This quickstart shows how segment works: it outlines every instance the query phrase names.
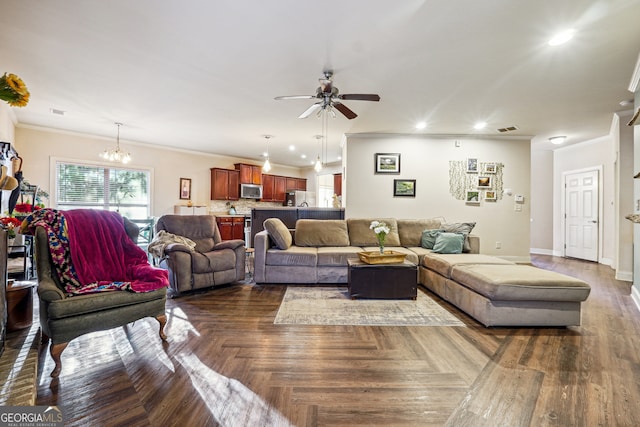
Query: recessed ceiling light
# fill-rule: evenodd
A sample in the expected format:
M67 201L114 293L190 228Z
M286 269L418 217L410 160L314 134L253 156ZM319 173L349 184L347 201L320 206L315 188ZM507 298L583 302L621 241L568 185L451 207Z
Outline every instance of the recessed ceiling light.
M339 155L337 159L339 160L342 160L342 157L340 156Z
M557 145L564 143L566 139L566 136L556 136L548 138L550 143Z
M547 43L551 46L557 46L565 43L572 39L575 33L576 32L572 29L568 29L555 34Z
M262 155L264 157L268 157L268 153L267 152L263 152Z
M418 122L415 126L416 129L425 129L427 125L426 122Z
M303 159L305 159L307 156L304 154L302 154L301 157Z
M290 151L295 151L295 147L294 145L290 145L289 148Z
M474 129L479 130L484 128L488 125L487 124L486 122L478 122L474 125Z

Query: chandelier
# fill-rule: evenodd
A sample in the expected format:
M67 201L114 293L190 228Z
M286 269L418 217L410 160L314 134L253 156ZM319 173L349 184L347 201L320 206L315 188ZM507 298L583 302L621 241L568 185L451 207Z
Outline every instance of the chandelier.
M122 123L116 122L117 128L117 140L116 147L111 149L105 149L105 151L100 154L100 157L106 160L111 162L127 164L131 161L131 156L129 152L125 152L120 149L119 134Z

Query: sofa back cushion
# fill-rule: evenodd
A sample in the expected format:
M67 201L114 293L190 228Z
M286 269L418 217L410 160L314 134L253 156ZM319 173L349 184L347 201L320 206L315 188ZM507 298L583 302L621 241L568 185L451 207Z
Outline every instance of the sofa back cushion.
M348 218L347 222L349 238L352 246L378 246L378 241L375 233L370 227L371 222L374 221L384 222L390 229L390 231L387 235L385 241L385 246L401 246L398 231L398 225L396 219L392 218Z
M156 225L156 231L164 230L169 233L185 237L195 242L196 244L195 250L199 252L210 252L215 244L221 242L221 237L217 226L215 217L211 215L191 215L187 216L175 215L162 215Z
M278 249L285 250L292 246L292 238L291 234L289 230L280 218L269 218L264 221L263 226L265 230L269 233L269 236L273 241Z
M440 219L398 219L397 222L400 245L406 247L421 247L421 242L422 234L424 230L439 229L441 224Z
M301 219L296 222L295 239L296 246L309 247L340 246L349 246L350 242L346 220L327 220L305 219Z

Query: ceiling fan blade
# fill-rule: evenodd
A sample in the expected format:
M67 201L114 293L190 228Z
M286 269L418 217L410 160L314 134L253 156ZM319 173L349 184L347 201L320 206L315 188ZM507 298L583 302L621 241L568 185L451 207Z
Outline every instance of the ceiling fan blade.
M311 106L301 114L298 118L302 119L306 118L312 114L317 110L321 108L321 103L319 102L317 103L316 103Z
M376 102L380 100L380 96L376 94L342 94L338 95L338 99L351 100L375 101L377 101Z
M338 102L333 102L333 107L340 111L343 115L349 119L353 119L357 117L357 114L343 104Z
M294 96L278 96L273 99L277 100L281 100L300 99L313 99L317 97L314 95L296 95Z

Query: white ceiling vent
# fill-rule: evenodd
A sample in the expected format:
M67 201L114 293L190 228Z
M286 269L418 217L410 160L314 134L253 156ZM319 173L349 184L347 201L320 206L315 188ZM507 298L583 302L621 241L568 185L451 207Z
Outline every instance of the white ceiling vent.
M499 133L500 132L502 133L506 132L510 132L513 131L518 130L518 127L516 126L507 126L509 127L505 127L497 129Z

